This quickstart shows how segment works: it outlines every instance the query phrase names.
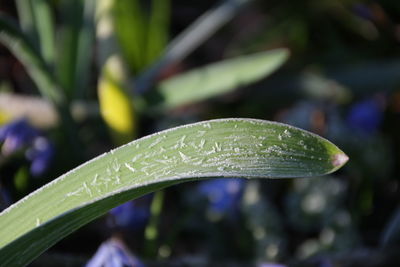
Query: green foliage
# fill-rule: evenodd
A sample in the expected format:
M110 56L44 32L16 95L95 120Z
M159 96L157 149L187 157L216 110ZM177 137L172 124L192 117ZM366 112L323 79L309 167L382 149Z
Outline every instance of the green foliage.
M36 84L42 95L57 104L64 102L64 97L46 64L44 59L36 49L32 41L22 31L12 19L3 14L0 14L0 40L20 61L24 66L29 74Z
M54 25L55 25L52 11L49 4L48 0L35 0L32 6L33 13L34 15L37 32L38 38L39 36L39 41L41 52L44 58L48 65L52 65L54 63L55 51L55 32Z
M31 194L2 212L0 216L0 229L1 241L0 260L1 266L20 266L28 263L59 240L88 222L102 215L112 208L129 200L171 185L187 181L216 177L272 178L307 177L330 173L341 167L347 160L347 156L329 141L310 133L287 125L265 121L249 119L221 119L187 125L168 130L139 139L92 160L67 173Z
M166 108L170 108L203 100L226 93L231 92L238 87L247 85L255 82L269 75L278 68L285 62L289 55L288 51L284 49L277 49L270 51L257 53L255 54L229 59L187 72L169 79L160 83L158 88L158 92L162 100L160 106Z
M142 71L158 58L166 45L168 40L169 16L169 0L153 0L151 3L151 8L150 12L146 12L139 1L118 0L120 1L113 1L113 15L117 39L123 55L127 62L132 73L136 74Z

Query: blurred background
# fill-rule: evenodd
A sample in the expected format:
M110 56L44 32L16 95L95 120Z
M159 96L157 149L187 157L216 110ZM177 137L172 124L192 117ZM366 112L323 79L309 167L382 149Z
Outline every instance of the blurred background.
M31 266L170 266L400 266L400 2L396 0L279 0L194 0L190 1L172 0L2 0L0 7L0 210L83 162L131 140L171 127L207 119L234 117L256 118L283 122L319 134L339 146L351 158L346 166L336 174L308 179L256 180L224 179L184 184L126 203L67 237L36 260Z

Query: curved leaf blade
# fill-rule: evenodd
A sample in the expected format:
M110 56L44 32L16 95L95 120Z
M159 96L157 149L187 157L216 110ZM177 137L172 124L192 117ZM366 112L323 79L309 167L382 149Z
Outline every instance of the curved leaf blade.
M37 0L33 3L32 1L32 9L34 16L36 29L39 39L41 54L46 63L51 66L54 62L55 50L55 31L54 29L55 23L51 8L49 1L45 0Z
M39 53L34 47L32 43L27 38L22 31L13 20L4 14L0 12L0 42L8 48L13 54L24 66L32 79L35 83L42 95L51 100L56 104L59 105L63 103L65 99L53 77L51 72L48 69L44 60Z
M102 215L112 208L131 199L177 183L205 178L221 177L268 178L303 177L316 176L333 172L345 164L347 156L332 143L316 135L294 127L278 123L251 119L220 119L187 125L160 132L132 142L100 156L76 168L29 195L0 214L0 266L20 266L28 263L49 247L81 226Z
M131 1L112 1L114 29L122 55L126 60L131 72L135 74L141 71L146 65L145 60L147 44L146 43L146 33L148 29L148 24L143 11L140 1L136 0Z
M288 50L284 49L276 49L270 51L257 53L226 60L216 63L184 73L161 82L158 88L158 92L163 101L160 106L167 108L172 108L224 94L232 91L240 86L244 86L260 80L264 78L280 67L286 61L289 56Z

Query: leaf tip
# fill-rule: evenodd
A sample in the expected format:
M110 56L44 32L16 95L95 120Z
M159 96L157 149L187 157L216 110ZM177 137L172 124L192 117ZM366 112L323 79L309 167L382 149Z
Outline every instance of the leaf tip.
M346 163L349 159L349 158L345 153L341 152L337 153L338 154L333 155L333 158L332 163L334 167L338 169L339 168L346 164Z

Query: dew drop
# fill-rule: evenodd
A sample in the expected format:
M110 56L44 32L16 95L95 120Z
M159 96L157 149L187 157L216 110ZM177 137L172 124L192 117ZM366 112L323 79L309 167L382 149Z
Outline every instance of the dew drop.
M198 166L202 164L204 160L203 158L199 159L198 161L192 162L193 165Z
M221 143L220 145L218 142L215 142L215 150L216 152L220 152L222 149Z
M86 182L83 182L83 187L88 195L91 197L92 197L92 193L90 189L87 185Z
M136 172L136 169L132 167L132 166L127 163L124 164L127 169L128 169L132 172Z
M184 142L186 138L186 135L183 135L178 141L176 145L178 149L179 148L182 148L186 146L185 142Z
M120 170L121 165L119 164L117 159L113 159L115 160L112 162L112 167L115 172L119 172Z
M199 148L202 149L203 149L206 141L204 140L206 139L201 139L200 143L199 144Z
M182 159L183 162L188 162L190 159L190 157L186 155L180 151L179 150L179 154Z
M211 129L211 124L210 123L206 123L202 125L204 126L202 127L206 128Z
M227 168L228 167L222 166L217 168L219 172L220 170L222 172L227 170Z
M115 179L114 184L121 184L120 176L118 175L114 176Z
M93 179L91 183L90 184L90 185L95 186L95 187L100 185L101 184L97 182L99 181L97 181L99 176L98 174L95 174Z
M205 154L205 155L209 155L215 153L216 151L214 145L210 151L206 151Z
M135 156L131 159L132 162L136 162L138 159L142 157L142 154L139 154Z
M285 129L283 134L284 134L285 137L290 138L291 136L291 134L289 130L287 129Z
M158 137L154 142L149 145L149 148L151 148L160 143L165 137L166 136L160 136L162 137Z

